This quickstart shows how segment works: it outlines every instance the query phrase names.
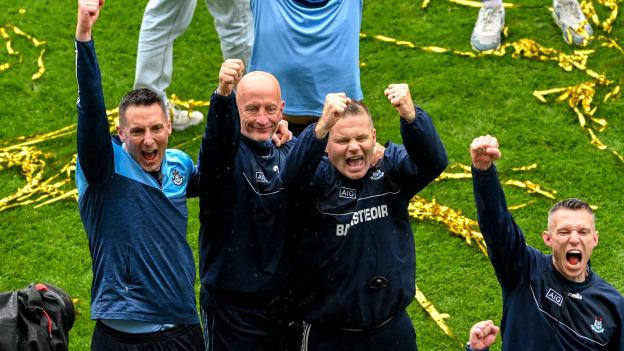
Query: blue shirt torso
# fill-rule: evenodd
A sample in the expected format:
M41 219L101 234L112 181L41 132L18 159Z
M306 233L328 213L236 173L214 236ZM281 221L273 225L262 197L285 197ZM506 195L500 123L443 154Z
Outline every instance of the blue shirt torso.
M326 94L333 92L344 92L351 98L359 100L363 98L360 82L359 57L359 35L361 24L362 0L348 0L310 1L304 6L303 1L287 0L251 0L251 6L254 17L255 38L250 63L249 71L261 70L269 72L276 76L282 88L283 99L286 103L284 113L295 116L321 116Z

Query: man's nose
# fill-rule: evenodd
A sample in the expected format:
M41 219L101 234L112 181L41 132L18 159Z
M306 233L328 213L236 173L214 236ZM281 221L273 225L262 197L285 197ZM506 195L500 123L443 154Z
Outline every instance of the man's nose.
M573 230L570 234L570 243L572 244L576 244L580 243L580 233L575 230Z
M144 141L143 139L144 144L150 145L153 144L154 140L153 135L149 130L145 133L144 137Z
M267 111L264 109L260 109L260 110L255 119L256 124L265 125L267 124L269 120Z
M354 139L350 141L349 140L348 146L348 150L353 151L355 151L359 149L359 145L357 141Z

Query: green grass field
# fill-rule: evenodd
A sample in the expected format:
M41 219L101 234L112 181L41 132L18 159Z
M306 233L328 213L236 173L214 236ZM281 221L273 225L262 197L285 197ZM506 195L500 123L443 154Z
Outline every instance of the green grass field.
M603 97L612 87L624 84L624 53L593 40L588 49L595 49L586 66L614 81L610 87L596 87L596 116L606 119L609 127L597 136L610 148L603 152L590 144L589 134L580 127L575 112L564 103L542 103L532 95L533 91L569 86L594 80L581 70L563 71L556 62L491 56L471 58L449 53L434 53L374 39L375 34L413 43L416 47L435 46L470 52L469 38L478 10L446 1L434 1L423 11L418 0L366 0L364 6L362 32L368 36L361 41L362 82L365 98L374 115L379 141L400 141L397 118L382 93L389 82L409 82L414 100L432 115L445 143L451 163L469 164L468 146L474 137L488 133L499 137L504 158L497 164L505 177L537 183L557 192L557 198L580 197L598 207L596 214L601 243L594 252L593 269L620 290L624 292L624 238L622 234L624 205L623 163L611 153L612 149L624 155L624 103L620 97L602 104ZM8 61L13 66L0 72L0 148L16 143L18 137L53 131L76 122L76 90L73 43L76 1L0 1L0 27L11 23L39 40L46 40L44 59L46 71L40 79L33 81L40 49L11 31L12 48L20 54L9 56L5 47L0 47L0 65ZM0 291L15 290L35 281L53 282L77 298L79 315L71 334L71 350L88 350L93 325L89 315L91 272L88 244L75 202L66 200L36 209L30 204L0 212ZM476 249L450 233L444 225L428 222L414 223L416 245L418 286L441 313L449 313L447 323L458 337L448 338L415 302L409 310L416 328L420 350L462 350L458 340L465 341L471 324L482 319L501 320L501 293L489 261ZM133 84L137 39L145 2L108 1L94 30L107 106L112 109ZM215 87L222 55L209 13L200 0L190 29L175 43L175 73L169 91L184 99L207 99ZM507 9L508 43L528 37L547 47L571 54L573 49L565 44L548 11L548 0L523 0L524 8ZM545 250L540 234L546 224L546 211L555 201L511 187L505 187L510 205L528 204L513 212L532 246ZM419 195L459 211L469 218L476 219L470 180L448 180L431 185ZM75 154L75 134L35 145L46 154L46 176L54 175ZM0 198L11 195L25 183L19 169L0 162ZM171 135L170 146L180 145L188 154L197 155L202 126ZM198 228L198 202L191 199L188 238L196 253ZM624 46L624 19L618 18L609 37ZM525 172L511 172L510 168L537 163L539 168ZM601 21L609 12L594 0ZM596 34L606 34L594 25Z

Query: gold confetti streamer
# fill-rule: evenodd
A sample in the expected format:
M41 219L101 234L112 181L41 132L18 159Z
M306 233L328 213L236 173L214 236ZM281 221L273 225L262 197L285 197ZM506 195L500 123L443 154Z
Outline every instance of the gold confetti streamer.
M531 202L516 205L508 206L508 209L511 211L523 208L527 206L532 203L534 203L534 201L529 201Z
M438 204L435 199L428 201L418 196L414 196L408 206L408 213L413 219L421 221L427 220L432 222L444 224L450 232L464 238L464 239L469 246L474 242L483 254L487 257L487 250L485 242L482 235L479 231L477 222L462 215L460 211L456 211L446 206Z
M537 163L533 163L533 164L525 166L515 167L511 168L512 171L527 171L537 169L538 165Z
M449 0L449 2L465 6L477 8L481 8L482 4L481 1L461 0ZM517 8L521 7L517 4L513 3L503 3L503 7L508 8Z
M618 85L614 87L613 90L606 94L603 101L604 102L606 103L609 99L616 98L619 96L620 92L620 86Z
M416 286L415 298L419 304L428 314L435 322L442 331L447 335L453 338L461 344L464 344L456 338L455 338L453 333L449 326L446 324L445 319L449 319L450 315L446 313L439 313L435 306L428 300L420 289Z
M590 144L600 150L605 150L610 149L596 135L594 132L603 132L608 126L608 121L604 118L600 118L595 116L598 106L595 106L595 97L597 87L612 84L607 79L594 82L585 82L572 86L553 89L542 91L534 91L533 95L541 101L547 103L546 96L552 94L561 94L553 100L557 102L563 102L567 100L569 107L573 110L577 117L580 127L586 130L590 137ZM607 101L615 97L619 96L620 90L619 84L604 96L603 101ZM621 162L622 159L616 151L612 150L612 152ZM592 122L590 126L588 120Z
M43 54L45 53L45 49L42 49L38 58L37 65L38 63L38 70L36 73L32 75L32 80L36 80L40 78L45 72L45 68L43 60Z
M31 35L26 33L19 28L11 24L7 24L0 27L0 36L4 39L7 52L10 56L19 56L19 62L22 62L21 56L18 51L13 48L13 44L9 33L6 29L12 30L16 35L21 36L27 39L36 47L38 47L46 44L46 42L39 40ZM38 69L36 73L31 76L32 80L36 80L40 78L45 72L45 67L43 57L46 49L42 49L39 56L37 61ZM6 71L14 65L8 62L0 65L0 72Z
M9 35L4 27L0 27L0 35L5 41L5 46L8 54L11 55L15 55L19 54L13 49L11 39Z
M29 34L23 31L19 28L18 27L11 24L7 24L6 27L11 28L13 29L14 33L20 36L22 36L26 38L32 42L35 47L42 46L40 45L44 45L47 43L45 41L41 41L37 39Z
M582 12L585 14L586 18L591 19L591 20L595 25L599 25L600 23L599 19L594 7L593 2L589 1L582 1L580 4Z
M587 128L585 128L589 134L591 138L591 144L593 145L600 150L606 150L608 147L599 140L591 129Z
M383 42L390 42L392 43L397 41L396 39L388 37L381 35L375 35L374 38Z
M556 191L550 191L543 189L541 185L534 183L530 181L522 181L510 179L511 180L506 180L502 181L502 185L507 185L514 186L519 188L526 189L530 193L535 193L546 197L551 199L555 199Z
M210 103L209 101L199 100L189 99L191 100L182 100L177 97L176 94L172 94L169 99L170 103L175 106L179 108L182 108L189 111L190 114L194 109L195 109L199 107L207 107L211 104Z
M598 36L597 39L604 42L600 45L608 48L613 48L619 51L624 54L624 50L617 42L617 41L612 38L610 38L603 36Z
M7 147L0 148L0 151L6 151L15 148L37 144L41 142L50 140L75 133L76 131L76 124L71 124L71 125L58 129L54 131L35 135L28 137L18 137L17 140L22 142L17 144Z
M62 168L60 172L44 181L44 169L46 165L44 159L49 156L42 153L43 152L32 146L24 146L22 147L14 147L0 151L0 170L13 167L19 167L26 180L26 184L14 193L1 199L0 200L0 212L15 207L39 203L48 198L51 198L45 203L51 203L59 199L70 197L77 201L77 193L72 186L72 178L71 173L75 171L75 155L69 164ZM63 175L65 179L56 180Z

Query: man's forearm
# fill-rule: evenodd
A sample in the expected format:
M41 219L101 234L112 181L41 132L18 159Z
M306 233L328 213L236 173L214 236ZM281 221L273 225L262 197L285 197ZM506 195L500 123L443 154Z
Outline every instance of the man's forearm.
M234 93L227 96L221 96L214 92L211 97L209 112L206 121L206 126L200 149L198 160L198 168L202 186L210 184L208 180L232 171L234 159L239 146L240 138L240 123Z
M432 172L436 177L446 168L448 161L446 151L443 143L436 129L430 116L423 110L418 107L416 109L416 116L412 122L408 122L401 118L401 132L404 145L413 162L423 171L428 172Z

